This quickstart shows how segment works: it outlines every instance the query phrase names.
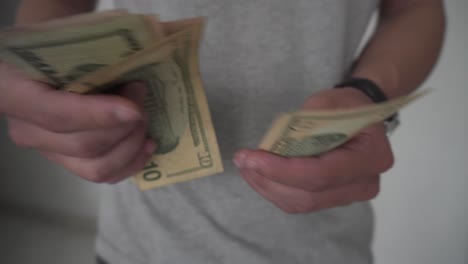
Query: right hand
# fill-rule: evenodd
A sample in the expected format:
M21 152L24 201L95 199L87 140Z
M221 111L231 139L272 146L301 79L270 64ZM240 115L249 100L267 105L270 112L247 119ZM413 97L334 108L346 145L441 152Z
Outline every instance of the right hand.
M124 179L140 170L150 158L156 147L154 142L146 137L147 122L142 106L146 91L144 85L140 83L130 83L121 88L119 95L80 95L56 90L49 85L29 79L17 69L0 61L0 113L6 116L10 138L17 146L33 148L37 150L49 159L62 165L75 174L90 181L100 183L114 183Z

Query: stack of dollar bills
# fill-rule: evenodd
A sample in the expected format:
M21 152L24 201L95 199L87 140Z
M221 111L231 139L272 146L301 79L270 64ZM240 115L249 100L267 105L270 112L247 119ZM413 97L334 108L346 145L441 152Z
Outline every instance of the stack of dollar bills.
M98 93L131 81L144 81L148 89L144 107L150 116L148 134L157 142L158 147L151 160L143 170L132 177L140 189L144 190L223 172L222 162L204 90L199 73L198 49L203 26L203 18L195 18L161 23L154 15L131 14L121 9L68 17L28 26L11 28L0 31L0 60L18 67L33 79L47 83L60 90L83 94ZM299 157L319 155L335 148L349 140L363 129L387 118L422 94L418 93L378 104L352 109L329 111L300 111L281 115L266 134L259 148L285 157Z

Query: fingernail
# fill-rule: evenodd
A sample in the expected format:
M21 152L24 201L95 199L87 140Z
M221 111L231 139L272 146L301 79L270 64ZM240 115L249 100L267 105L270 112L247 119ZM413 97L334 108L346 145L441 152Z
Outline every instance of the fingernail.
M258 163L252 160L245 160L244 163L244 167L245 169L256 170L258 167Z
M124 122L132 122L137 121L141 119L141 114L138 112L134 110L127 108L119 108L114 111L114 114L119 121Z
M155 151L157 147L156 143L151 140L148 140L145 145L144 149L147 154L154 154Z
M240 169L251 169L255 170L258 166L257 162L256 161L249 158L247 158L247 154L246 151L239 151L235 156L233 161L236 166Z
M233 161L235 165L239 168L243 168L244 164L243 165L244 161L246 154L246 153L242 151L237 153L236 153L234 158Z

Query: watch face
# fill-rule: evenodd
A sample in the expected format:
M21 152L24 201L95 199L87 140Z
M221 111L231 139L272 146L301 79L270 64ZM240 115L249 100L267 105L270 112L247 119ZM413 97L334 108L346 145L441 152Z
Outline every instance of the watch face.
M384 121L384 123L387 135L391 135L396 129L400 124L400 121L398 113L397 113L392 116Z

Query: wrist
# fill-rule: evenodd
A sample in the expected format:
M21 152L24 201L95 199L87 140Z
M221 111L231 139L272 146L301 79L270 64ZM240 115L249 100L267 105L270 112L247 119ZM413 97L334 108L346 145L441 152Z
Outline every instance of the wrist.
M388 98L379 86L372 80L366 78L362 78L352 77L336 85L335 84L335 88L349 88L357 90L365 95L375 103L380 103L388 101Z
M376 103L383 103L389 100L385 94L377 84L371 80L363 78L351 78L336 85L335 88L344 89L351 89L367 97L371 102ZM386 128L387 134L391 134L396 128L399 124L398 112L397 112L391 116L384 121L384 124Z

